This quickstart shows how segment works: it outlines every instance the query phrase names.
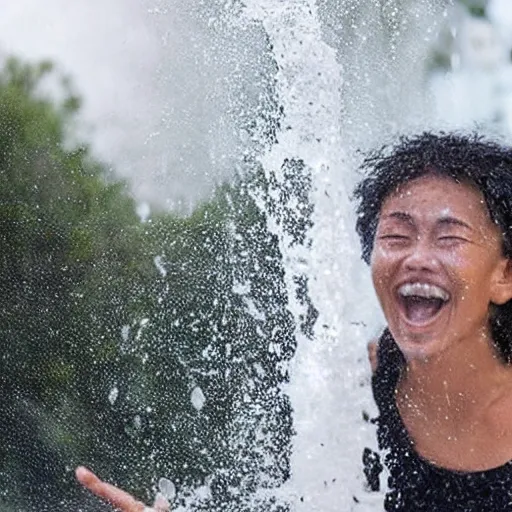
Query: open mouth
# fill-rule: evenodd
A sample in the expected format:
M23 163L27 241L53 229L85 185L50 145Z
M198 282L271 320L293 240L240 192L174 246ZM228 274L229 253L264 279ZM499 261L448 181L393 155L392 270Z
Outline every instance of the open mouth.
M435 285L424 283L415 282L413 283L407 283L399 287L398 292L399 303L407 320L411 323L419 325L425 324L435 319L450 299L449 293L445 290Z

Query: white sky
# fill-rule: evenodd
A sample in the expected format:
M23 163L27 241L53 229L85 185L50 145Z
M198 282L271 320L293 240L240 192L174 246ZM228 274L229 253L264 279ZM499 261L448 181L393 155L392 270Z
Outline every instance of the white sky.
M206 8L200 0L189 0L185 3L167 0L0 0L0 53L16 55L34 60L49 58L57 63L60 70L70 75L76 88L84 100L82 118L87 129L87 136L100 157L113 163L117 172L130 178L136 195L143 200L150 199L171 205L180 199L193 200L208 193L219 178L229 173L237 156L235 148L238 143L236 123L226 118L226 113L233 109L233 91L241 91L244 79L234 72L249 60L243 38L234 30L224 32L211 22L222 17L219 1L211 0Z
M138 198L172 206L180 201L191 202L208 195L215 183L232 173L247 146L247 137L242 127L244 120L261 117L254 99L265 85L265 77L272 77L268 70L270 65L256 28L228 24L233 0L0 0L0 54L13 54L33 60L50 58L56 62L60 71L69 75L84 100L82 119L86 141L91 141L98 156L111 163L118 174L129 179ZM512 23L512 0L491 0L490 14L509 36Z

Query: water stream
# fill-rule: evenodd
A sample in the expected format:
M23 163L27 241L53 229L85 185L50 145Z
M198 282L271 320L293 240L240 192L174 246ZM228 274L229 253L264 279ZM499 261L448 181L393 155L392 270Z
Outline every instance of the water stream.
M404 131L428 124L428 104L417 62L423 61L445 10L431 2L420 2L412 6L404 2L368 2L364 5L341 2L253 0L246 2L245 16L261 23L269 37L278 68L276 93L283 110L283 118L277 140L260 159L277 193L289 186L290 177L282 170L291 159L300 161L311 180L309 199L312 205L311 227L301 244L280 223L281 210L294 209L300 216L300 197L292 194L269 219L269 228L279 236L285 262L291 312L298 319L305 315L304 306L295 292L298 282L307 282L309 297L319 313L311 338L298 328L298 347L291 366L291 382L286 390L292 401L296 434L293 441L292 476L283 491L295 511L378 510L381 497L365 493L361 475L361 453L363 446L375 445L373 428L363 420L363 411L374 413L368 385L369 376L365 353L366 343L382 322L373 299L367 271L358 261L358 246L352 228L354 221L349 198L354 179L355 150L368 147L383 140L390 130ZM425 37L418 39L416 32L425 30Z
M105 75L102 83L88 69L98 69L97 55L77 59L72 42L63 54L71 65L87 64L76 76L107 103L85 103L86 113L101 112L85 120L104 124L93 139L97 153L119 165L121 175L131 179L137 198L173 207L184 200L207 196L220 180L262 167L274 206L271 211L261 190L250 191L267 218L267 229L277 237L284 264L288 306L296 322L297 349L290 365L290 382L278 390L291 398L294 431L290 478L283 486L267 481L264 489L235 491L252 493L243 504L258 503L253 510L278 510L335 512L381 510L382 495L365 492L360 458L364 446L375 446L373 426L364 418L374 414L365 345L383 326L366 267L360 262L350 196L361 151L390 140L395 134L433 127L480 127L509 136L512 131L512 74L509 57L511 16L507 23L504 6L509 0L491 1L489 11L494 24L453 11L445 0L195 0L183 4L166 0L132 1L109 6L108 15L117 20L122 9L133 34L115 52L109 44L96 43L112 52L112 60L122 60L125 74L113 73L110 63L100 62ZM442 27L451 39L445 67L432 74L426 67ZM249 429L257 429L260 420L246 416L258 406L248 405L236 421L232 442L244 445ZM190 509L196 500L207 502L211 494L206 484L190 492ZM96 0L75 13L75 17L90 16L92 21L103 4ZM48 9L53 19L65 18L61 0ZM245 283L240 282L240 294L249 310L253 304ZM198 411L206 400L199 387L191 399ZM298 235L285 219L302 221L303 230ZM30 43L25 35L12 35L21 39L16 51ZM139 50L135 66L134 54L126 55L125 45ZM6 2L20 16L19 0ZM110 81L108 72L125 78ZM121 95L122 82L132 84ZM119 101L118 112L113 107L111 97ZM13 23L4 20L4 34ZM27 6L36 8L36 2L25 0ZM103 25L104 34L115 32ZM262 458L271 456L262 448ZM144 79L132 81L136 73Z

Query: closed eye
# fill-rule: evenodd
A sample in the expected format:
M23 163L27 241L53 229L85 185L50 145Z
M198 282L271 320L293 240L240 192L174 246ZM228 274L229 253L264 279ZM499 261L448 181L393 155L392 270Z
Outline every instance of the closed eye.
M381 239L389 239L393 240L394 239L398 240L403 239L409 239L409 236L396 234L389 234L385 235L382 235L378 237Z
M437 242L440 246L443 246L449 248L462 247L471 242L467 238L460 236L448 235L438 237Z
M398 234L385 234L378 237L378 239L381 244L390 248L393 247L399 247L408 246L411 242L411 237L406 235Z
M442 236L438 237L438 240L455 241L468 241L467 239L461 236L447 235L446 236Z

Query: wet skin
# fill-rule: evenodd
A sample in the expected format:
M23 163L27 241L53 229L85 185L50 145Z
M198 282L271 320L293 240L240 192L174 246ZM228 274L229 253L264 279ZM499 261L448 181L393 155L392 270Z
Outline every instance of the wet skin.
M117 510L121 512L143 512L148 509L145 505L123 490L99 479L94 473L84 467L78 467L76 470L76 477L79 482L91 492L100 498L108 502ZM157 512L168 512L170 508L169 502L159 495L150 510Z
M504 277L507 271L508 259L503 256L500 230L491 220L482 196L479 191L467 185L461 185L449 179L430 176L408 182L385 201L381 210L371 262L373 282L390 330L406 358L411 359L432 356L462 342L466 350L469 345L489 337L489 307L490 303L501 304L508 300L508 284ZM420 283L437 286L448 294L449 298L434 316L419 321L411 318L399 293L400 286L406 283Z
M501 232L492 221L481 193L470 185L457 183L451 179L431 175L407 182L385 200L380 213L371 262L373 283L391 332L407 362L397 389L397 404L404 423L418 453L433 463L447 468L465 471L479 471L499 466L512 459L512 368L501 361L492 343L489 321L492 304L504 304L512 298L512 272L510 262L503 254ZM414 295L417 290L421 294L442 296L444 300L419 298ZM376 366L374 347L370 347L370 354Z

